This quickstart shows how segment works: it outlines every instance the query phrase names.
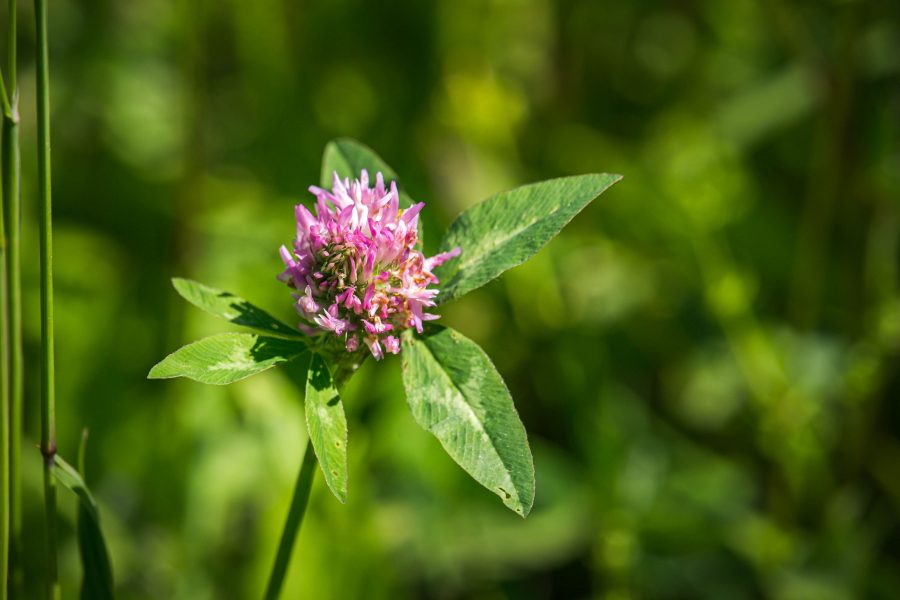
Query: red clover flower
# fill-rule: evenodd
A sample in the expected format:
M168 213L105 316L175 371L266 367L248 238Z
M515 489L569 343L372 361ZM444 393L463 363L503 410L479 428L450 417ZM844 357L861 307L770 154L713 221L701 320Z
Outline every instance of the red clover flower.
M423 321L438 319L437 315L425 312L427 308L435 306L438 289L428 286L439 283L432 270L460 253L460 247L428 258L416 248L418 217L425 203L419 202L406 209L399 209L399 194L395 181L387 189L382 174L377 172L374 187L370 189L368 172L362 169L359 180L342 179L335 172L331 192L313 185L308 189L316 197L315 216L301 203L295 207L297 234L292 251L285 246L281 247L280 254L286 268L278 278L295 290L296 310L302 318L298 329L310 335L323 334L336 336L348 352L354 352L364 343L376 360L381 360L385 351L396 354L400 351L399 332L412 326L421 334Z
M379 360L387 353L400 354L402 334L402 373L407 403L416 422L436 437L450 456L478 482L500 497L505 505L525 518L534 502L535 482L533 461L527 435L507 386L486 352L473 341L449 327L437 325L424 329L423 322L439 318L430 312L439 295L437 271L443 278L440 299L450 301L478 288L531 257L587 205L622 177L601 172L551 179L496 194L466 209L449 227L441 241L441 253L427 259L422 252L418 231L422 202L402 208L397 185L375 171L390 171L371 149L351 139L330 142L323 153L324 172L332 174L335 166L351 163L371 168L352 180L334 173L331 190L311 186L315 207L296 206L296 239L279 250L285 267L278 278L292 288L295 307L300 316L299 331L238 296L188 279L172 279L178 294L205 311L253 331L224 333L197 340L168 355L150 370L149 378L187 377L207 384L229 384L289 361L308 361L303 389L308 439L313 451L305 450L294 499L308 495L317 460L327 484L339 501L346 502L348 490L347 421L339 392L369 353ZM283 538L297 533L293 506ZM460 255L462 247L466 259L437 267Z

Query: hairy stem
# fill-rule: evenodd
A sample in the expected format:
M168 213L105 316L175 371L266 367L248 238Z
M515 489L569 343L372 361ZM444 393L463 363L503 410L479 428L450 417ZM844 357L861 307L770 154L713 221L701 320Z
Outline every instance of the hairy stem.
M47 21L47 0L35 0L37 82L38 168L40 203L41 330L42 351L41 358L41 450L44 460L44 475L45 519L47 550L46 592L49 599L54 600L60 597L56 531L56 484L53 472L56 451L53 310L51 192L49 85L49 67Z
M275 560L264 596L266 600L276 600L280 595L295 540L302 523L310 494L312 484L316 470L317 461L311 444L307 441L299 475L295 487L288 515L283 530Z

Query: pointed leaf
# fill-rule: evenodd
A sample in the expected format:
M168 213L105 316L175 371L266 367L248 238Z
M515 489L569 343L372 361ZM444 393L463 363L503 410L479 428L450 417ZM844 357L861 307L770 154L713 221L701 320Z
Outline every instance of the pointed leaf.
M432 326L423 337L417 337L409 330L404 333L402 357L404 382L408 402L417 423L436 436L450 456L477 481L498 495L508 507L524 517L531 511L535 487L533 460L524 427L518 415L508 390L489 358L477 344L452 329Z
M333 172L337 172L340 177L354 179L359 178L362 169L366 169L374 182L376 172L381 172L387 185L391 181L396 181L400 192L400 207L404 208L411 205L412 201L403 190L396 172L368 146L348 138L339 138L328 143L325 149L323 157L320 184L324 188L330 189L333 181Z
M347 424L343 406L327 365L321 355L313 354L310 362L306 387L305 408L309 436L328 486L341 503L345 503L347 499L348 471L347 445L348 441Z
M591 201L620 179L621 175L607 174L592 174L555 179L524 186L495 195L463 212L450 226L441 245L441 251L447 251L459 246L462 250L460 257L443 264L435 273L441 281L439 300L445 303L485 284L509 269L525 262L561 231L564 226Z
M76 494L79 499L77 518L77 537L83 572L83 580L80 598L84 599L101 600L113 599L113 580L108 551L101 531L99 512L95 501L80 474L57 454L55 458L54 474L61 484Z
M220 290L189 279L173 278L172 283L177 292L186 300L204 311L238 325L254 329L265 334L300 339L305 338L299 331L284 323L240 297L225 291Z
M152 368L148 376L151 380L178 377L187 377L203 383L222 385L236 381L268 369L279 363L295 358L308 349L304 341L275 338L246 333L227 333L210 336L183 347L168 356Z

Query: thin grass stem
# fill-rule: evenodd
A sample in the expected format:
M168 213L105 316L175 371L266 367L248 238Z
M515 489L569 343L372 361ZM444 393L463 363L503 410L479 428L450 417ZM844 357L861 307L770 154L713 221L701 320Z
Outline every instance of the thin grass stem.
M17 71L17 0L8 0L8 25L7 29L8 57L7 75L10 110L3 115L2 130L2 149L0 155L2 162L2 188L5 234L7 246L6 257L6 270L8 301L6 309L9 328L9 368L8 377L10 393L9 454L9 503L10 537L9 572L10 589L13 597L21 597L24 580L22 557L21 447L23 428L24 394L24 360L22 323L21 268L21 165L20 158Z
M53 471L56 452L53 293L52 258L52 225L51 194L49 64L47 20L47 0L35 0L37 95L38 171L40 206L41 336L41 450L44 460L43 478L45 503L46 556L46 594L48 599L54 600L60 597L56 527L56 483Z
M0 199L4 206L0 207L0 257L0 321L0 382L0 585L0 599L5 600L7 596L7 587L9 556L9 474L9 440L10 394L9 378L10 362L10 329L9 316L7 308L9 303L6 254L7 250L6 229L4 220L5 202Z

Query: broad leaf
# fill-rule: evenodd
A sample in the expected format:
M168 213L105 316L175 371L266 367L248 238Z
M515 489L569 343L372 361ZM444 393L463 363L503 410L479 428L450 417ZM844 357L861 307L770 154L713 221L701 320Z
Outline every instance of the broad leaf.
M210 336L183 347L168 356L153 367L148 375L149 379L160 379L178 377L187 377L203 383L223 385L245 378L270 368L279 363L295 358L307 350L306 342L298 340L289 340L246 333L227 333Z
M441 281L439 300L445 303L485 284L509 269L526 261L555 236L584 207L622 177L618 174L590 174L556 179L528 185L495 195L463 212L450 226L441 244L441 251L448 251L458 246L463 250L459 258L448 262L437 269L436 274Z
M77 518L77 537L83 572L83 578L80 598L86 600L104 600L113 598L113 580L108 551L101 530L99 512L95 501L80 474L70 465L58 455L55 457L54 474L61 484L76 494L79 499Z
M342 402L326 363L320 355L313 354L309 365L305 399L305 408L309 437L322 469L327 484L337 498L343 503L347 501L348 470L347 445L348 439L347 424Z
M337 172L340 177L354 179L359 178L362 169L366 169L370 177L370 181L374 182L375 174L381 172L387 185L391 181L396 181L400 192L400 205L402 209L412 204L411 199L403 190L396 172L386 163L370 148L354 140L347 138L339 138L328 143L324 152L320 179L322 188L330 189L333 181L333 173Z
M282 336L292 338L303 338L302 334L297 330L275 318L265 311L253 305L239 296L208 286L192 280L180 278L173 278L172 283L177 292L186 300L201 309L215 316L225 319L234 324L254 329L268 335Z
M403 378L409 405L416 422L436 436L450 456L477 481L498 495L509 508L524 517L531 511L535 488L533 461L524 427L518 415L509 392L489 358L477 344L452 329L431 326L423 337L417 337L409 330L404 332L402 358Z

